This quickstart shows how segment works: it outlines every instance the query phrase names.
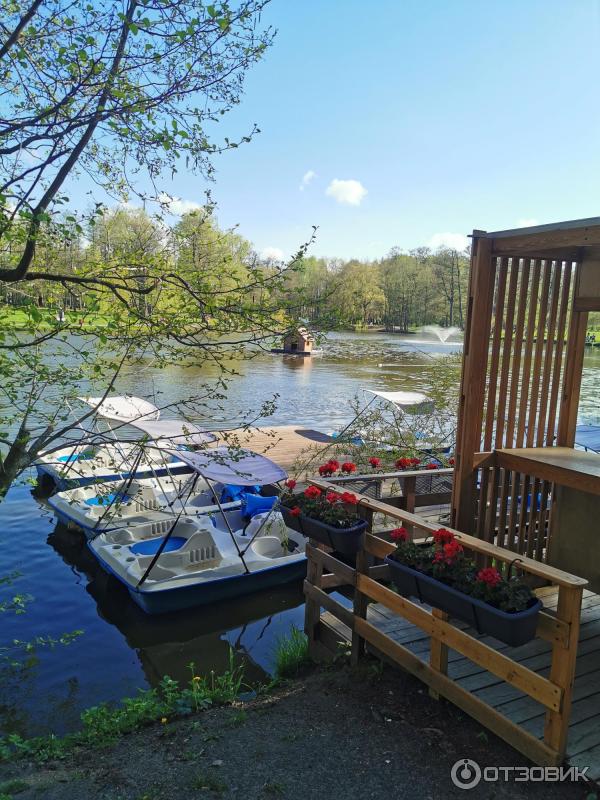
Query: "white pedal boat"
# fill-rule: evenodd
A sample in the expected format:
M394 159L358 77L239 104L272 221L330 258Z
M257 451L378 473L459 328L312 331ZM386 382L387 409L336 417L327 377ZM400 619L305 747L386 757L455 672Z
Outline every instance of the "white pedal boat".
M108 421L108 431L90 431L82 444L75 443L50 453L41 453L36 464L38 476L41 480L52 483L58 491L99 482L116 480L133 476L140 479L190 473L190 468L178 459L176 451L180 449L194 449L204 447L218 439L215 435L186 420L160 420L160 410L150 402L133 396L115 396L105 398L83 397L79 399L94 410L94 418L100 417ZM143 435L140 441L121 440L120 429L124 426L131 426Z
M163 613L230 598L303 577L306 571L305 538L287 528L280 513L273 511L255 515L245 528L242 513L239 509L193 517L184 516L170 522L168 530L157 536L154 524L150 523L103 532L88 542L88 546L103 567L125 585L136 604L149 614ZM142 579L168 532L169 536L164 549L141 584Z
M111 481L130 477L133 469L137 478L141 479L171 475L189 474L192 470L174 455L170 456L156 449L146 448L140 455L140 446L133 442L121 442L113 444L93 444L65 447L48 454L43 453L39 456L36 466L38 478L50 480L56 490L60 491L79 486L84 486L98 482Z
M219 510L214 493L205 480L196 476L124 480L84 486L58 493L49 498L48 502L60 521L79 528L89 537L103 531L151 522L158 523L166 522L167 528L177 514L183 512L192 517ZM221 504L225 509L239 508L239 502Z

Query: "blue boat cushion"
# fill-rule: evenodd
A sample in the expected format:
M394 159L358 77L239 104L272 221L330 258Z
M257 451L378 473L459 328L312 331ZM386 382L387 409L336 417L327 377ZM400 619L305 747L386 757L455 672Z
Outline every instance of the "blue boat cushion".
M165 537L160 537L144 541L141 541L130 546L130 551L137 555L153 555L157 553ZM163 552L171 552L180 549L187 541L186 537L175 536L171 536L166 543Z
M253 494L245 494L242 500L242 509L245 515L252 517L258 514L271 510L278 500L277 496L265 497Z
M116 502L119 503L123 503L127 502L131 499L128 494L110 493L109 494L92 497L85 500L85 503L90 506L105 506Z
M59 456L57 459L58 462L65 463L70 463L82 460L89 460L93 458L93 454L84 452L82 453L75 453L68 455Z
M243 499L244 494L253 493L258 494L260 491L260 486L250 486L250 487L228 484L224 484L223 487L220 498L220 502L234 502Z

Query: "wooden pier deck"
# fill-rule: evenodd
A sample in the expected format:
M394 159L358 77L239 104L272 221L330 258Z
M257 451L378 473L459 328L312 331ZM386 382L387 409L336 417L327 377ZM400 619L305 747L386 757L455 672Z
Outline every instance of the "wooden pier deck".
M218 432L219 438L217 445L230 444L235 444L249 449L273 459L284 469L289 470L298 464L303 463L310 459L313 464L318 462L319 452L335 441L328 435L313 429L296 425L241 429L235 429ZM310 474L315 474L313 469Z
M583 599L576 674L567 748L567 763L580 768L589 767L587 775L593 780L600 781L600 596L585 590ZM540 739L543 735L544 711L540 704L453 650L449 650L448 675L461 686ZM430 650L430 638L420 629L378 603L370 603L367 615L368 621L394 640L402 644L427 663ZM551 658L551 646L547 641L536 639L518 648L511 648L488 637L477 637L512 659L544 676L549 677ZM323 612L321 619L343 639L350 639L350 630L329 612ZM557 587L537 590L547 610L557 609ZM458 622L458 627L468 629L466 625ZM471 628L470 633L477 636Z

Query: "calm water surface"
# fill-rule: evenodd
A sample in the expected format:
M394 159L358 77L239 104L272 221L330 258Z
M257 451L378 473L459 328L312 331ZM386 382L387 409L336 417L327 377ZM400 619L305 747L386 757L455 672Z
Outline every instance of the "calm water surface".
M275 644L294 625L303 625L303 600L300 582L226 603L158 617L148 617L133 604L123 586L100 570L79 536L56 525L52 514L25 486L15 487L0 508L0 575L17 570L20 574L10 591L33 596L26 615L2 615L1 645L14 639L30 640L39 635L59 637L62 633L81 628L85 633L68 647L42 648L30 667L8 678L0 671L0 732L15 731L27 735L76 729L82 709L102 701L116 700L141 688L155 685L165 673L184 681L188 676L187 665L193 661L201 672L225 670L231 646L237 662L244 664L247 681L257 681L272 672ZM277 409L265 424L304 424L330 433L352 419L351 400L362 388L427 389L442 354L456 351L461 346L383 334L341 334L331 336L321 355L305 359L264 354L252 361L233 364L238 374L231 381L226 409L212 411L213 426L238 425L249 407L256 408L273 394L278 394ZM149 367L131 372L118 389L157 400L158 404L187 397L211 383L217 375L210 369L172 367L158 371ZM600 423L600 347L586 356L581 412L586 420ZM10 596L5 587L0 587L0 599Z

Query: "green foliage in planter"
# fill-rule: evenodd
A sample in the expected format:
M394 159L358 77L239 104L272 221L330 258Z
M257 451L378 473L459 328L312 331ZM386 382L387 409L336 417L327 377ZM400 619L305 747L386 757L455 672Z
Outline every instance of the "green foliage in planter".
M336 492L332 491L325 493L314 486L310 486L302 492L294 493L295 481L289 481L285 484L288 490L281 495L281 503L290 509L292 515L297 516L303 514L310 518L341 529L351 528L358 524L361 520L356 511L357 499L352 492Z
M433 533L433 542L429 544L417 544L410 540L406 528L396 528L391 535L398 545L392 556L396 561L435 579L467 595L485 602L505 612L513 613L526 610L536 598L531 589L518 578L509 574L505 577L494 567L479 569L473 560L465 554L464 550L452 531L442 528Z

